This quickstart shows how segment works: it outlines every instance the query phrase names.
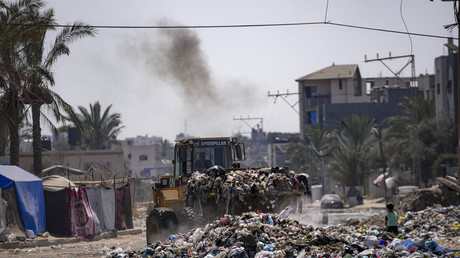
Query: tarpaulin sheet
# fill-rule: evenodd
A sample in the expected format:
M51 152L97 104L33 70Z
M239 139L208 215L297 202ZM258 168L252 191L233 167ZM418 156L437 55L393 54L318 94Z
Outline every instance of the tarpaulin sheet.
M57 191L76 186L71 181L61 176L55 175L50 175L52 176L47 176L42 178L43 182L43 188L45 191L49 191L54 192L52 191Z
M105 224L103 209L102 204L101 193L99 188L86 188L87 193L89 202L93 212L94 216L97 216L99 223L99 228L96 228L96 232L106 232L107 230Z
M3 191L3 197L7 203L6 207L6 211L5 215L6 219L7 232L14 235L18 240L25 240L26 236L24 225L21 217L18 204L16 191L14 187L11 187Z
M126 226L128 229L132 229L134 227L132 217L132 209L130 185L128 182L125 186L125 194L124 199L125 205L124 203L125 209L125 216L126 214L125 221Z
M3 198L0 198L0 236L6 229L6 215L5 217L6 211L6 201L3 200ZM2 191L0 188L0 196L2 195Z
M100 189L101 193L102 205L103 208L104 220L107 230L111 230L115 229L115 196L114 189L112 188L102 188Z
M38 177L16 166L12 166L0 165L0 186L5 190L10 188L14 185L17 193L19 209L21 214L24 225L26 230L32 230L36 235L45 231L46 220L45 213L45 207L42 180Z

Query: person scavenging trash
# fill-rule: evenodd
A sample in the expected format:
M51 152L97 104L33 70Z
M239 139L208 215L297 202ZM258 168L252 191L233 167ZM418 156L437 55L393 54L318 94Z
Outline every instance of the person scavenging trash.
M385 219L385 226L387 227L387 231L396 234L398 234L398 218L397 214L394 210L394 204L391 202L390 202L386 204L386 209L388 213L386 214Z

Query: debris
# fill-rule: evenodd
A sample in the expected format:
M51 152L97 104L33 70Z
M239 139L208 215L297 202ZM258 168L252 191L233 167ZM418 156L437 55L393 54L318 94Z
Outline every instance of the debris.
M121 257L122 252L132 257L141 257L145 256L158 257L260 257L308 257L312 256L323 257L387 257L392 256L407 257L460 256L459 249L453 250L439 244L444 239L452 238L460 236L460 229L457 225L460 221L460 205L440 208L428 208L421 211L402 213L400 220L401 235L388 234L383 227L372 225L351 226L341 225L334 225L316 228L311 225L302 224L288 216L285 217L275 213L260 213L252 212L246 213L241 216L226 216L202 227L193 229L185 233L171 235L167 241L153 243L142 251L134 252L130 250L108 250L110 257Z
M188 180L186 192L186 200L190 207L198 206L198 215L203 217L203 208L211 206L215 215L220 218L225 214L241 214L244 212L253 211L278 212L293 201L298 201L293 196L300 196L303 194L310 194L307 176L301 174L297 174L289 169L275 167L252 170L244 170L230 171L227 174L220 172L218 165L208 169L207 173L195 172ZM204 213L206 216L209 211Z

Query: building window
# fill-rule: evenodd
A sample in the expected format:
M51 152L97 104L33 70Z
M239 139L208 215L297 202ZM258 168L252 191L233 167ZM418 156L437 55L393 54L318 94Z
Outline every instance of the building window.
M452 80L449 80L447 84L447 91L450 95L452 92Z
M139 158L140 161L144 161L148 160L148 156L146 155L140 155Z
M310 86L307 86L303 89L305 89L305 95L307 99L311 98L312 94L312 90Z
M130 154L128 154L128 159L131 159L132 157L132 155Z
M132 145L133 143L133 141L131 140L127 140L127 145Z
M354 96L361 96L362 94L361 80L358 78L357 77L354 81Z
M375 81L366 81L366 94L369 95L371 94L372 90L373 89L375 85Z
M437 94L440 94L440 84L439 83L436 85L437 89Z
M338 81L339 86L339 90L342 90L343 85L342 84L342 79L339 79L339 83Z

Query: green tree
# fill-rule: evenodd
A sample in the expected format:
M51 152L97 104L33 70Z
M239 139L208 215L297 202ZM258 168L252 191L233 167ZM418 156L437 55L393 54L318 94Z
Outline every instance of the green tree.
M389 161L393 165L405 164L410 167L415 168L417 185L420 178L423 183L437 174L432 174L432 167L439 155L446 154L451 154L456 152L456 127L452 120L445 117L436 117L435 105L435 101L431 99L408 97L406 102L399 104L404 111L405 115L386 118L385 123L388 127L385 131L384 136L384 140L389 143L387 149Z
M21 98L24 80L24 71L28 68L22 62L24 54L24 49L28 46L24 43L39 37L39 27L29 25L44 22L40 17L35 17L34 13L44 5L41 1L29 0L23 0L16 2L10 2L0 1L0 31L0 87L2 90L0 100L1 119L7 122L9 135L10 147L10 163L13 165L19 165L19 148L20 142L19 131L20 125L24 117L24 105Z
M320 127L316 126L312 128L305 131L312 151L311 157L313 166L312 170L318 173L319 168L324 168L326 165L328 156L332 153L334 146L335 134L334 130L327 130Z
M375 151L373 151L376 147L376 138L372 131L374 127L374 122L370 121L366 115L361 117L354 115L347 117L340 122L338 126L338 130L336 134L337 141L336 142L337 145L332 153L332 159L330 163L330 174L332 178L340 182L344 185L353 187L360 185L365 185L365 179L366 179L375 159Z
M6 156L8 152L9 139L8 122L9 121L6 121L5 117L0 114L0 156Z
M166 157L169 150L173 149L172 145L170 141L166 139L163 139L161 142L161 155L164 159Z
M54 43L48 46L44 43L48 32L56 29L56 24L54 18L54 13L52 9L42 11L42 13L37 11L34 16L43 16L42 20L47 21L46 26L40 26L40 38L27 41L27 46L24 50L24 63L27 67L26 72L24 96L24 101L31 106L33 130L33 145L34 173L38 174L42 172L41 129L40 125L41 107L45 105L50 108L55 119L59 122L64 117L59 110L63 109L69 116L75 116L73 108L67 103L56 93L47 87L48 85L53 86L55 83L51 69L60 56L70 54L69 43L86 36L94 36L94 29L80 22L76 22L70 27L65 28L60 31L55 38Z
M90 104L89 110L82 106L78 106L80 113L76 116L82 127L82 142L90 149L100 150L101 149L109 149L111 145L116 143L116 138L123 128L120 114L116 113L110 114L111 104L101 114L101 106L98 100L94 105Z
M286 154L288 155L290 163L290 169L297 172L298 173L310 173L311 175L310 165L309 160L310 162L310 155L311 157L310 148L299 138L298 138L293 141L295 142L286 146Z

